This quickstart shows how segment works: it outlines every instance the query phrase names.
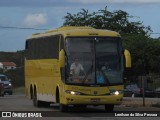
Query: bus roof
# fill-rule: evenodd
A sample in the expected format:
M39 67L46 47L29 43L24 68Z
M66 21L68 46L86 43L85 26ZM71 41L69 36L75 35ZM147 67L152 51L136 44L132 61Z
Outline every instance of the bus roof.
M50 30L43 33L38 33L34 34L29 38L27 39L30 39L44 37L56 35L60 35L60 34L64 36L65 37L81 36L103 36L116 37L120 37L120 34L116 32L108 30L102 29L95 29L91 27L81 26L77 27L79 26L64 26L66 27L61 27L57 29L54 30Z

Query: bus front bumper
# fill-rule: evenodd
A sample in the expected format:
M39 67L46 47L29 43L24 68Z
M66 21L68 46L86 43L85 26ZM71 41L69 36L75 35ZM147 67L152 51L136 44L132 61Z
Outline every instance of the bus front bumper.
M92 96L76 95L66 94L65 98L64 99L64 104L69 105L81 104L94 105L99 105L112 104L117 105L121 104L123 99L123 95L122 94L118 95L114 95L100 96Z

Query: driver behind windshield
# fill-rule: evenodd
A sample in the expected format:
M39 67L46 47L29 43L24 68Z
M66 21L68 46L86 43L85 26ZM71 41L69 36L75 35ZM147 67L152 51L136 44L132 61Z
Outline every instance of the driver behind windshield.
M82 71L85 76L85 72L83 66L82 66L80 62L79 64L79 59L77 58L75 58L73 63L71 65L70 70L70 74L75 77L81 76L80 75Z

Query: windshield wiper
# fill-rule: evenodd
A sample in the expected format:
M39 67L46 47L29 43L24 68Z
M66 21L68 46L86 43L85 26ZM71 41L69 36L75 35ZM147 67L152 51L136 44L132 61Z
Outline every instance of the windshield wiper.
M107 85L107 82L109 86L110 84L110 82L107 76L104 72L103 70L102 73L102 74L104 77Z
M82 83L83 85L86 79L87 79L89 74L93 69L93 59L92 61L92 65L91 66L84 77L82 81Z

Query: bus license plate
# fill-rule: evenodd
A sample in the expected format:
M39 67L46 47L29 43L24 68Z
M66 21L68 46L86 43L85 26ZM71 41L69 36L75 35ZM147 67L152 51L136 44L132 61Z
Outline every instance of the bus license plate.
M91 102L100 102L100 98L91 98Z

